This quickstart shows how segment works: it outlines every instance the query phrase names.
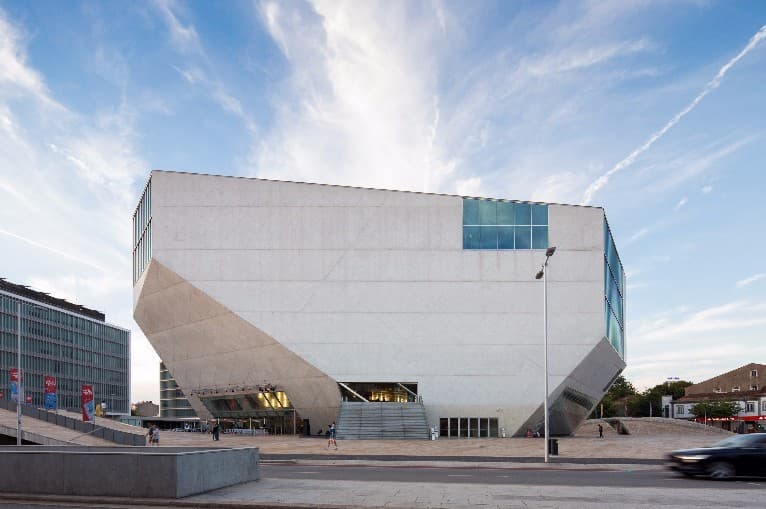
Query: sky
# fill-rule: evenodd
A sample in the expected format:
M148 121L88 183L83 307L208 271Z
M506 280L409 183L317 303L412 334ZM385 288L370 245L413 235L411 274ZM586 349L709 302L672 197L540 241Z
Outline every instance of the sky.
M697 382L751 362L766 363L766 206L763 194L766 184L766 3L759 1L474 1L280 1L176 2L168 0L127 2L53 1L20 2L0 0L0 277L106 312L108 322L132 329L132 401L159 400L159 359L132 318L131 215L151 169L161 169L405 190L604 206L627 276L627 378L641 389L674 377Z

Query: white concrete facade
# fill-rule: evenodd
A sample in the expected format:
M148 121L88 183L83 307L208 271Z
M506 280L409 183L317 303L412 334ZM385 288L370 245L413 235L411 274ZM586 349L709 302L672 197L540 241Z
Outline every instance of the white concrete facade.
M463 197L155 171L151 177L151 258L245 321L249 323L337 382L416 382L432 426L442 417L496 417L509 435L522 432L540 411L543 395L543 285L534 277L544 259L544 250L465 250L462 245ZM548 244L558 248L548 267L549 359L551 398L554 402L567 387L586 397L581 414L585 416L626 364L605 339L604 268L604 211L600 208L549 204L548 209ZM187 395L202 382L162 357ZM256 371L249 380L221 380L221 385L262 382ZM135 303L141 300L141 281L136 284Z

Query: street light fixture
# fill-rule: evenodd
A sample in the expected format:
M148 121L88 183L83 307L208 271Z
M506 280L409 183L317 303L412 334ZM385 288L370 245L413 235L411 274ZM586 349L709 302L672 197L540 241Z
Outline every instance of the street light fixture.
M544 291L544 437L545 443L544 462L549 463L549 418L548 399L549 395L548 378L548 331L547 308L547 280L545 268L547 268L549 259L556 252L556 247L548 247L545 253L546 257L545 261L542 265L540 271L536 274L535 279L543 279Z

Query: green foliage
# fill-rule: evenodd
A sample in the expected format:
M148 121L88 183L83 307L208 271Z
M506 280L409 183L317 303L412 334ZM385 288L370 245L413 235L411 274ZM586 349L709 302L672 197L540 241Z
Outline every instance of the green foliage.
M694 405L692 412L696 417L721 418L730 418L736 416L740 410L740 406L737 402L729 401L711 401L701 402Z
M591 418L601 417L601 408L603 404L603 417L611 417L616 415L619 409L616 404L616 400L637 394L636 388L621 374L614 382L607 393L594 410Z

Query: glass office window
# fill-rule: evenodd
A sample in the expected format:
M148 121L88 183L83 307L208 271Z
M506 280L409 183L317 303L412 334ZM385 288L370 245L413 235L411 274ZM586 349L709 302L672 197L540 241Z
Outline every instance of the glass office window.
M548 249L548 205L505 201L463 198L463 249L473 249L492 250L497 249L508 250Z
M604 220L604 288L605 302L606 336L617 352L623 357L625 344L624 313L625 300L624 291L624 271L616 249L612 235L607 222Z

